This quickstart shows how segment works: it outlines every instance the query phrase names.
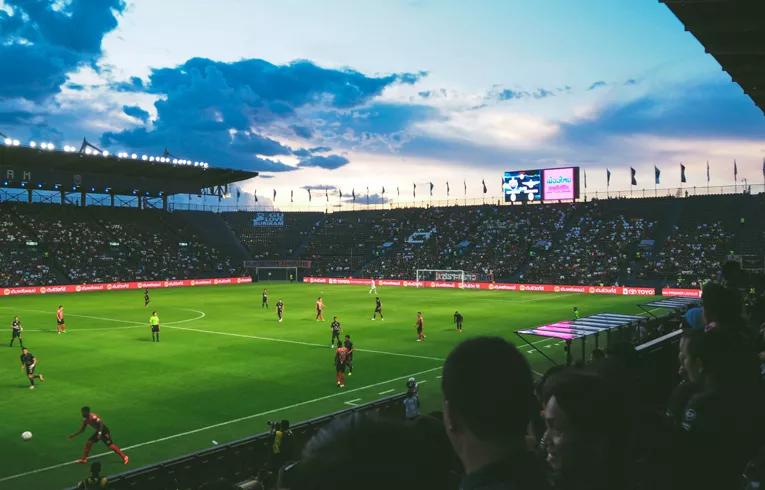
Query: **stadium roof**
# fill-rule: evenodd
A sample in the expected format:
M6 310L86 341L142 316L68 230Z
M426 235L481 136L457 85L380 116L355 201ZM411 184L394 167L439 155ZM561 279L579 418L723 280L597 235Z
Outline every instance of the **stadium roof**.
M80 191L128 195L142 194L146 195L203 194L205 190L256 177L259 172L196 165L192 162L174 164L170 158L164 162L125 158L109 155L47 150L22 146L0 145L0 182L4 187L52 190Z
M705 48L744 90L764 113L765 111L765 1L761 0L660 0L673 12L684 25L687 31L691 32Z

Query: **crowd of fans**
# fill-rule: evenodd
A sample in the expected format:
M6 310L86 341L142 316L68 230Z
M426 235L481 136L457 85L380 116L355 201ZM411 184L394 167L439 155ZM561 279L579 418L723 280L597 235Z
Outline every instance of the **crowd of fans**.
M4 204L0 231L0 285L9 286L142 280L157 280L229 276L239 272L241 268L232 263L228 257L204 243L190 230L166 213L131 210L113 210L118 212L104 213L100 210L68 209L58 206Z

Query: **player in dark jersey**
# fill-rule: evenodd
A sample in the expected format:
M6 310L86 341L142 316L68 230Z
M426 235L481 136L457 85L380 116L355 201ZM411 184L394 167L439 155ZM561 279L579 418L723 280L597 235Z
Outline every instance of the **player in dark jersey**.
M261 307L264 308L269 308L268 299L268 293L267 289L264 289L262 293L262 303Z
M56 315L57 329L58 334L66 333L66 329L64 317L64 312L63 305L59 305L56 311Z
M278 320L278 322L282 322L283 320L284 308L284 303L282 299L279 299L276 304L276 308Z
M339 344L340 338L341 327L340 323L335 315L331 324L331 330L332 334L331 343L330 347L334 347L336 340Z
M81 408L81 414L83 418L82 424L78 431L68 436L70 440L73 439L83 432L88 425L92 427L95 431L91 437L86 441L84 449L83 456L75 462L86 465L92 445L100 440L119 456L123 461L124 464L128 464L129 458L112 440L109 428L104 423L102 419L95 413L90 411L89 407L86 406Z
M416 321L417 339L418 343L419 342L423 341L425 337L424 332L424 318L422 312L418 312Z
M456 324L456 328L458 333L462 333L463 323L464 318L462 314L457 311L455 311L454 316L454 323Z
M335 356L336 378L337 386L340 388L344 388L346 364L347 360L347 350L340 341L338 342Z
M345 335L345 339L342 345L347 349L346 361L346 365L348 369L348 375L351 376L353 368L353 343L350 338L350 335Z
M150 289L146 288L144 290L144 297L145 307L149 307L148 306L150 302L149 290Z
M374 321L376 318L377 314L379 314L381 320L385 320L384 319L382 311L382 305L381 301L379 297L376 297L375 302L375 311L374 309L372 320Z
M37 364L37 360L35 356L26 348L22 348L22 353L20 357L21 362L21 366L29 380L30 384L30 389L35 389L35 384L34 380L38 379L42 382L44 382L44 376L41 374L35 374L34 372Z
M23 340L22 336L23 328L20 320L18 316L15 316L11 324L12 334L12 338L9 346L12 347L14 342L18 337L21 348L23 348Z

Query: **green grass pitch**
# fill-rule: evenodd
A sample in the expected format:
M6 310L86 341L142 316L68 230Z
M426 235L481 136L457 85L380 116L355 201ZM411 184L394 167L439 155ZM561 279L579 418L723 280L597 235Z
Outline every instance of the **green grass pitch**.
M91 457L99 455L107 475L159 461L266 430L266 420L286 418L297 421L374 400L405 389L405 379L414 374L419 381L425 410L440 408L439 375L443 359L458 341L477 335L500 335L516 342L515 330L570 317L575 304L584 316L601 312L639 313L637 305L653 298L493 291L379 288L386 320L370 321L375 302L367 287L269 283L271 309L261 309L260 296L264 283L244 286L164 289L152 290L150 308L143 308L143 291L129 291L0 298L0 320L6 327L0 348L0 408L5 422L0 425L0 489L61 488L85 477L88 468L71 463L80 456L90 429L73 441L66 439L80 425L79 407L89 405L109 425L115 442L131 457L127 467L101 443L94 445ZM355 342L354 371L342 391L335 386L329 322L335 314ZM15 313L23 319L25 344L39 358L38 370L47 380L31 391L19 365L19 347L9 348L10 323ZM152 343L147 318L156 308L162 321L161 343ZM65 306L68 334L55 334L55 307L60 303ZM426 342L415 342L415 312L424 311ZM543 371L550 363L527 347L523 349L536 371ZM326 322L314 321L314 302L319 295L324 296ZM551 355L562 359L562 346L545 340L536 346ZM456 334L451 320L456 308L465 315L464 334ZM285 322L277 323L274 305L279 297L285 301ZM19 434L28 429L34 434L32 440L23 442Z

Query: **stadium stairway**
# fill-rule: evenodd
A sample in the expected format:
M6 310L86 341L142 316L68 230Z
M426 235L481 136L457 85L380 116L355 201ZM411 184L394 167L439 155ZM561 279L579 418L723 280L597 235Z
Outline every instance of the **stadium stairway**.
M225 253L229 255L235 261L241 262L252 258L250 254L233 231L228 224L219 214L199 211L177 211L172 214L180 219L197 233L201 239Z

